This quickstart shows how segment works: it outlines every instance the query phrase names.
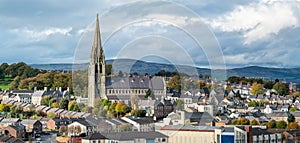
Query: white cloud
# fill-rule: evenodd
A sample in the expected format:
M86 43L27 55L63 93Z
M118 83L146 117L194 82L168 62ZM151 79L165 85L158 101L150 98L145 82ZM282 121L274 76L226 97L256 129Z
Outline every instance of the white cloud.
M213 27L221 30L227 32L242 32L245 39L243 44L250 44L255 41L263 39L263 40L268 39L271 35L276 34L281 30L290 27L294 27L299 25L297 18L293 10L293 4L298 4L300 3L284 2L275 2L270 0L263 2L253 3L247 6L240 6L236 7L233 11L219 17L211 21L210 23Z
M41 30L30 29L26 27L25 28L15 29L14 29L10 31L19 35L25 36L29 40L32 42L36 42L47 39L49 36L57 34L62 35L68 36L72 35L69 33L72 31L72 27L64 28L58 28L54 27L48 28Z

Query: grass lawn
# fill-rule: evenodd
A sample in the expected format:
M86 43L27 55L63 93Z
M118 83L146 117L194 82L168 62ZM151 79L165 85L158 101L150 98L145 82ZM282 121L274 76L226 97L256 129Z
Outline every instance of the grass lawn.
M9 88L9 86L7 85L0 85L0 89L4 90L8 90Z
M0 89L4 90L8 90L9 89L9 85L13 80L13 78L9 77L5 77L4 79L0 80Z

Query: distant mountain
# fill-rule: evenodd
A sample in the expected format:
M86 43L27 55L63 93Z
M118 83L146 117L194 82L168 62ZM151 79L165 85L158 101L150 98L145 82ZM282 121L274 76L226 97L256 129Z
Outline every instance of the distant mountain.
M192 74L197 72L203 75L210 75L212 70L205 68L196 68L191 66L181 65L175 65L159 63L145 62L145 61L126 59L118 59L114 60L107 60L106 63L109 64L113 64L114 69L113 69L116 74L120 71L128 71L129 68L131 73L136 72L142 74L146 73L153 74L158 72L162 70L169 71L175 71L184 72L188 74ZM253 66L231 69L226 70L227 77L231 76L248 77L260 77L269 80L273 80L277 78L282 81L300 83L300 68L272 68ZM73 69L78 70L87 69L88 65L87 63L85 64L32 64L31 67L35 68L47 70L71 70Z

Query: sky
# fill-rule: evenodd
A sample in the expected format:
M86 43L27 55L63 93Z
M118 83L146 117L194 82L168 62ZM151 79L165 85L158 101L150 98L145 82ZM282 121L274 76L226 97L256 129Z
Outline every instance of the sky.
M0 63L14 63L23 61L29 64L64 63L72 63L87 62L91 51L95 24L96 14L99 14L102 43L105 53L106 59L129 58L157 62L192 65L200 67L211 67L232 68L250 66L259 66L289 68L300 67L300 1L250 0L227 1L215 0L210 1L202 0L92 0L88 1L76 0L53 0L49 1L31 0L0 0Z

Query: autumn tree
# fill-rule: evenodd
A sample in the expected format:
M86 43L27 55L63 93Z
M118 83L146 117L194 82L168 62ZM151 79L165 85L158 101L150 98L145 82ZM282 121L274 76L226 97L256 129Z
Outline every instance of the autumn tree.
M0 104L0 112L9 112L10 108L6 105L4 104Z
M250 93L253 95L263 94L264 92L263 86L261 84L254 82L251 87L251 89Z
M176 75L174 76L168 81L167 86L170 88L172 88L176 90L180 90L181 88L181 79L179 75Z
M259 125L259 123L256 119L252 119L254 120L251 120L250 125Z
M266 124L268 128L276 128L276 122L275 121L271 121Z
M299 129L299 126L297 122L292 122L288 124L287 128L290 129Z
M249 125L250 123L251 122L247 119L245 118L241 118L236 120L232 123L235 125Z
M56 102L52 103L52 105L53 108L58 108L59 106L60 105Z

